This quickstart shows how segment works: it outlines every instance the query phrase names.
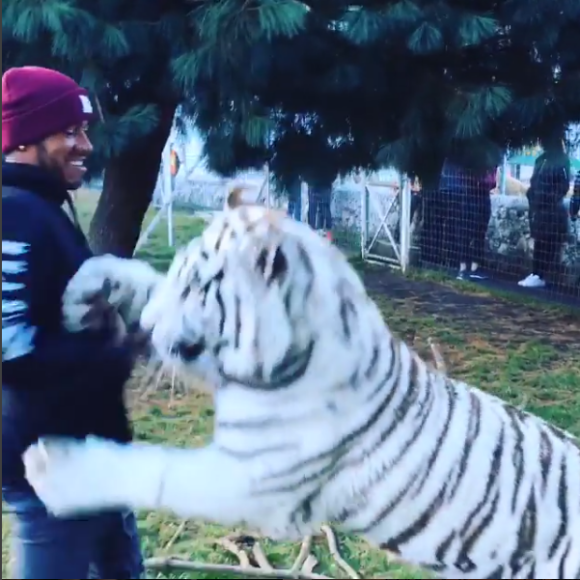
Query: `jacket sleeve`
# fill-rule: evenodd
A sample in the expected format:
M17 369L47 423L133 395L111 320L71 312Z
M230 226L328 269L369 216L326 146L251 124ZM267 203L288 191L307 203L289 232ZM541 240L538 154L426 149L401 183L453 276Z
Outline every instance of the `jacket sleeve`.
M570 214L572 219L575 220L577 219L580 212L580 170L576 175L574 185L572 198L570 202Z
M545 190L550 192L553 197L554 198L559 201L563 200L569 192L570 184L570 171L564 166L550 168L552 169L546 173L545 179Z
M58 271L59 252L55 240L47 229L29 216L22 218L22 207L11 208L9 203L3 204L2 277L2 364L3 382L18 388L41 389L46 385L61 390L84 388L89 389L121 389L130 376L133 364L131 354L127 348L117 346L97 335L90 333L71 334L62 329L50 332L43 326L41 313L48 309L56 309L60 312L61 298L55 290L54 276Z

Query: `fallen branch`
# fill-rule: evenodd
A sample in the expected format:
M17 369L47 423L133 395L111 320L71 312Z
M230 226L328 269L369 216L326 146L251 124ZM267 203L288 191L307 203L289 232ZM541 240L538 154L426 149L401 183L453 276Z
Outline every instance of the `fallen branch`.
M316 574L311 574L300 572L293 572L290 570L265 570L251 566L247 567L239 565L225 565L201 563L189 561L173 557L149 558L145 563L145 567L150 570L160 572L174 571L191 572L200 572L232 575L237 576L250 576L256 578L283 579L298 580L302 579L309 580L333 580L327 576Z
M169 551L183 533L185 529L187 522L186 520L183 520L172 537L162 550L166 553Z
M328 526L326 525L322 527L322 531L326 536L329 549L331 555L339 567L347 574L349 578L360 580L360 575L344 560L340 554L335 534L333 530Z
M436 343L429 337L428 342L430 347L434 361L435 368L442 373L447 374L447 366L443 357Z
M255 536L247 534L231 535L218 539L215 543L238 560L238 565L216 564L209 564L190 561L174 556L152 558L146 561L145 565L148 570L160 572L178 571L214 573L261 578L283 579L332 580L331 577L313 572L319 563L316 557L311 553L313 541L313 536L307 536L303 539L298 556L290 569L276 569L270 562L262 546ZM338 566L349 578L356 580L362 578L341 556L335 533L330 526L322 526L321 531L325 537L330 554ZM173 544L186 525L182 523L165 549Z
M307 536L303 539L299 553L291 569L292 573L296 573L304 569L307 563L310 564L312 563L307 561L311 555L312 536ZM317 562L308 572L311 573L314 569Z

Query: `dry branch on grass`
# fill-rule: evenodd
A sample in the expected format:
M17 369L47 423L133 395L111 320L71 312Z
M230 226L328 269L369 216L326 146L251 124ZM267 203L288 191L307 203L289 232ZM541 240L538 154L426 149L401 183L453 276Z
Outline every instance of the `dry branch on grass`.
M230 535L216 541L216 545L232 555L238 560L239 565L212 564L190 561L174 556L152 558L146 561L146 568L152 571L163 572L174 571L215 573L258 578L283 579L324 579L331 580L331 577L320 574L314 572L319 563L316 557L311 553L313 538L309 535L303 539L298 556L290 569L276 569L270 562L260 543L255 537L247 535ZM337 565L345 574L347 578L360 579L361 577L341 556L335 533L329 526L323 526L321 530L325 538L330 554ZM178 533L183 530L183 525L178 528ZM173 537L170 545L174 542Z
M443 373L447 373L447 366L442 355L438 346L430 337L428 343L430 347L435 367L437 370Z

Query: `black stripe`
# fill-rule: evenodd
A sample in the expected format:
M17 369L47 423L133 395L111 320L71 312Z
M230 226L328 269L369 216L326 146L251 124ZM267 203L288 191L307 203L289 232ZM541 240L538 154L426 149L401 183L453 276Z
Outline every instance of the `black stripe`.
M390 386L384 398L381 403L365 423L345 436L333 446L333 448L306 459L268 477L268 480L282 479L295 474L304 472L308 467L326 460L342 457L345 449L350 449L353 443L358 440L360 436L366 434L382 417L385 412L389 407L397 392L396 388ZM385 387L393 375L399 374L389 367L387 375L383 381L382 386Z
M388 518L393 512L406 498L409 491L409 487L405 487L401 490L400 490L382 510L374 520L368 525L362 528L355 528L349 527L349 532L355 535L364 535L373 529L382 521ZM409 480L411 480L418 475L420 470L418 468L415 472L410 474ZM398 552L398 545L397 548L392 548L392 551ZM345 521L349 514L345 514L345 519L339 521Z
M216 288L216 301L218 305L220 315L219 318L219 335L223 337L225 327L226 317L226 310L224 301L221 292L221 287Z
M416 407L418 408L418 414L425 413L426 405L431 402L431 397L428 389L421 391L420 386L419 373L421 368L415 359L412 357L411 362L410 376L408 376L407 389L402 401L393 412L396 420L389 421L387 427L381 431L374 445L370 449L365 452L365 457L378 451L399 426L402 421L406 418L410 411ZM416 405L419 395L423 393L426 396L421 405ZM396 373L399 378L399 386L404 377L401 376L402 372L400 370ZM399 392L398 388L392 388L392 392ZM424 424L428 417L424 417L422 423ZM356 463L351 461L350 466Z
M566 537L568 532L569 520L568 512L569 508L567 500L568 492L568 471L566 458L563 456L561 463L560 476L558 490L558 501L557 501L560 514L560 525L558 529L557 534L549 550L549 558L554 558L559 548Z
M517 503L524 477L525 465L524 445L525 439L524 434L520 426L520 421L525 420L525 415L517 409L508 405L504 405L504 409L510 420L512 432L516 437L512 458L515 469L515 473L514 484L512 490L512 500L511 505L512 513L517 513Z
M296 382L306 375L309 368L314 351L315 345L313 339L303 350L291 350L287 352L283 360L272 370L271 376L267 381L255 375L263 374L262 365L256 365L257 370L254 376L247 378L233 375L220 371L220 375L225 382L245 387L251 390L264 391L272 391L285 389L294 386Z
M445 388L447 392L447 400L448 402L446 418L443 429L439 434L436 441L434 450L431 454L426 463L424 469L424 474L417 486L413 485L415 489L414 497L418 497L423 492L425 484L429 481L432 471L441 453L453 421L455 415L456 403L456 395L454 386L448 378L445 382Z
M446 510L445 503L445 497L447 490L447 483L441 487L441 488L436 496L423 513L409 526L397 535L390 539L390 544L395 547L396 551L402 552L401 546L407 543L422 533L425 529L433 520L442 508Z
M242 306L240 297L236 294L234 297L234 315L235 319L234 330L234 348L239 349L241 345L242 324L241 319L241 312Z
M267 455L277 454L293 450L297 450L299 446L292 444L282 444L273 446L244 451L231 449L218 444L217 449L221 452L231 457L245 461L257 459Z
M373 344L371 360L370 359L369 365L364 373L364 377L366 381L371 381L378 369L380 360L380 352L379 344L375 336L374 344ZM390 341L391 354L393 354L393 341Z
M393 473L403 459L407 457L414 444L421 440L425 433L425 426L430 416L430 412L424 412L419 423L417 423L411 436L405 444L401 448L399 452L389 464L377 477L376 485L368 487L368 492L378 485L383 485L389 473ZM364 534L368 533L381 524L397 505L397 504L390 503L386 510L382 510L374 520L365 528L360 532ZM418 406L420 415L422 409L430 409L434 399L432 391L427 390L425 398ZM406 489L406 492L411 493L412 483L416 481L424 469L424 465L422 464L412 475L409 479L409 485ZM407 493L400 498L406 497Z
M308 253L302 245L298 245L298 258L300 261L301 265L306 271L308 275L308 283L304 292L304 297L303 303L307 305L311 298L314 287L314 282L316 274L312 261Z
M450 488L448 500L450 501L454 499L464 480L468 472L469 459L472 457L472 451L473 445L479 436L481 429L481 402L475 393L470 392L469 396L470 398L469 421L467 436L458 466L458 471L454 485Z
M531 490L526 506L521 516L520 525L517 535L517 543L510 559L510 565L515 572L519 572L522 566L526 564L534 550L537 538L538 522L538 517L535 490Z
M540 433L540 458L539 456L542 479L542 494L544 498L548 491L549 477L552 471L553 461L553 444L548 434L542 429Z
M397 343L393 340L389 340L387 347L389 351L387 360L391 363L387 370L387 375L382 378L370 392L365 400L368 404L373 401L377 395L381 394L387 384L391 389L392 387L391 382L400 367L399 352L397 349ZM383 353L382 348L384 348L379 339L375 338L375 350L379 356ZM377 372L379 367L378 363L382 358L375 363L372 362L367 373L372 372ZM373 355L373 362L374 360L374 353Z
M502 565L500 565L495 569L488 575L484 577L484 580L495 580L504 578L505 571L505 567ZM533 576L529 578L534 578L534 576Z
M493 454L490 470L487 480L484 494L473 510L467 516L460 533L461 538L465 537L471 528L475 519L489 502L492 491L498 484L499 477L502 460L504 457L505 433L505 427L502 426Z
M502 492L500 488L496 490L491 501L487 506L487 512L478 525L470 532L468 536L463 539L460 552L455 565L458 569L465 573L473 572L477 567L471 559L470 555L474 547L483 534L488 530L496 514Z

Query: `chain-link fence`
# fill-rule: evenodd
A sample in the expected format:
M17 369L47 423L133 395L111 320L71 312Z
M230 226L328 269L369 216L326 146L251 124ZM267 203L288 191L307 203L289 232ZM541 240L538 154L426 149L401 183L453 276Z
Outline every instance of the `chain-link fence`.
M481 284L490 283L532 294L580 296L580 227L577 217L580 201L580 162L572 158L570 170L566 165L537 166L535 177L532 166L521 168L507 166L476 172L448 163L444 166L438 188L431 190L422 187L419 182L402 179L393 171L381 177L355 177L337 181L329 187L311 187L305 183L281 196L271 185L267 172L249 172L230 180L215 178L202 171L184 168L174 185L171 203L173 208L208 216L222 209L229 188L234 184L244 186L247 200L282 208L295 218L309 224L350 255L399 267L441 271L453 278ZM164 204L161 189L157 190L156 205Z
M580 296L580 230L577 219L580 200L580 168L570 172L566 163L549 165L540 164L524 178L506 177L502 187L500 173L495 170L474 172L449 164L444 167L439 188L435 190L418 189L413 195L416 208L412 222L411 263L418 268L444 269L460 280L502 282L525 291Z

